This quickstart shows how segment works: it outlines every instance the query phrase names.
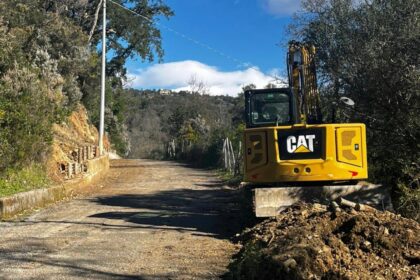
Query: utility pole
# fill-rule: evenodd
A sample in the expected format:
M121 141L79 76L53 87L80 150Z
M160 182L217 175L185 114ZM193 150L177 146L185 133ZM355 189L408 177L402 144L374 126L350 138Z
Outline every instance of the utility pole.
M105 80L106 54L106 0L103 0L103 17L102 44L102 67L101 86L101 90L100 113L99 136L99 149L100 155L102 155L104 151L103 143L104 137L104 125L105 103Z

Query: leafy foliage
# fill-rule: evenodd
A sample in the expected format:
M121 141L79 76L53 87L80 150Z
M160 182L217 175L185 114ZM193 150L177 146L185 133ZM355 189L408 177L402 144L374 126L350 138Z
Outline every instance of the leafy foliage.
M318 65L323 83L322 92L326 103L336 101L342 96L347 96L355 100L356 106L354 110L343 111L339 120L361 121L367 125L370 169L370 176L376 181L393 187L397 208L408 216L419 211L418 205L420 184L419 180L420 152L418 139L420 135L419 60L418 46L420 42L419 0L380 0L362 1L340 0L336 1L324 0L305 0L303 5L307 13L297 15L295 22L291 27L292 36L314 43L318 49ZM407 190L417 193L416 211L405 211L406 205L414 206L412 203L403 203Z
M38 79L37 75L33 70L26 68L21 69L17 68L9 70L0 82L0 89L2 93L0 96L0 110L2 114L0 121L0 155L2 159L0 163L0 170L3 170L9 166L18 165L26 165L33 161L39 161L44 157L51 140L51 127L53 122L57 117L58 110L57 109L57 95L53 94L48 95L48 85L43 81Z
M51 138L51 127L53 123L61 121L79 101L81 95L76 84L77 65L82 64L85 58L82 48L77 48L77 43L83 41L83 34L76 27L72 29L67 26L67 22L54 14L44 14L34 2L7 1L0 3L0 12L2 16L0 25L5 33L6 40L0 40L1 55L0 60L0 110L1 114L0 123L0 152L2 159L0 166L0 172L11 166L25 166L34 161L39 162L46 158ZM72 40L75 45L70 45Z
M161 34L156 24L157 17L162 16L167 18L173 15L172 10L160 0L115 0L108 2L107 16L108 20L107 27L107 47L114 54L107 67L107 74L111 76L119 75L124 77L126 73L125 63L128 58L132 58L137 55L144 60L153 61L156 57L161 59L164 53L161 44ZM61 14L72 20L76 25L80 27L85 34L89 34L95 23L95 14L98 7L102 2L101 0L88 1L84 0L49 0L47 1L41 1L43 8L47 11ZM95 29L90 44L94 49L101 40L102 24L99 20L97 29ZM142 15L142 17L137 16L115 4L113 2L123 6L137 13ZM99 10L99 18L101 17L102 10Z
M92 28L97 20L95 16L100 1L72 0L17 0L0 2L0 31L2 35L0 39L0 155L3 159L0 163L0 178L7 175L8 170L23 170L34 162L42 162L47 158L52 137L51 130L53 123L65 121L67 116L82 102L86 107L93 123L99 125L100 55L97 47L100 42L101 26L98 20L98 28ZM128 138L124 120L125 100L122 93L125 74L124 62L130 57L138 55L143 59L152 60L156 57L160 59L163 55L160 33L155 23L158 16L171 16L172 12L161 0L151 1L136 0L130 1L114 0L146 16L149 20L134 16L127 11L114 5L109 11L108 16L110 31L108 35L108 47L113 52L107 67L106 108L105 128L113 144L113 148L123 155L129 148ZM91 30L94 30L91 42L88 36Z

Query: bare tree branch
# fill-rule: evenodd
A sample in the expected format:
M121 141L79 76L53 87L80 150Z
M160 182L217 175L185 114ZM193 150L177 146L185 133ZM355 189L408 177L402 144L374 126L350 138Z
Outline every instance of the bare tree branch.
M89 44L91 40L95 29L96 29L97 24L99 16L100 9L104 0L100 0L100 1L97 7L95 14L94 22L89 34L88 42Z

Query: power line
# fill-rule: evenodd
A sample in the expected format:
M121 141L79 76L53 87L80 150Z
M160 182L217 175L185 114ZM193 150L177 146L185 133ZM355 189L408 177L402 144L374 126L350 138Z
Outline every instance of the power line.
M222 57L223 57L238 64L248 68L248 69L252 69L258 72L262 72L259 68L251 63L243 61L237 58L227 54L215 48L214 48L207 44L201 42L185 34L163 24L154 21L150 18L146 16L140 14L116 2L112 0L108 0L108 1L121 8L133 14L138 16L151 23L158 25L182 38L191 42L199 46L215 53ZM264 74L274 79L274 81L279 81L283 82L285 81L274 75L268 74Z

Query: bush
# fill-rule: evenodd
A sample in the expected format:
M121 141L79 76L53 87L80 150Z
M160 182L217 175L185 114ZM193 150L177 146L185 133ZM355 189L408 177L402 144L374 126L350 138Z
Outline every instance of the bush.
M405 176L400 176L398 181L397 186L394 191L394 205L396 205L396 210L405 216L413 219L420 222L420 176L418 173L419 169L417 165L412 165L403 170Z
M36 69L25 67L16 67L8 71L4 77L0 80L0 110L1 114L0 123L0 156L2 159L0 162L0 172L4 171L7 167L16 166L25 166L32 162L39 162L45 159L52 139L51 128L58 115L58 110L57 105L60 100L60 94L50 90L45 82L40 79Z

